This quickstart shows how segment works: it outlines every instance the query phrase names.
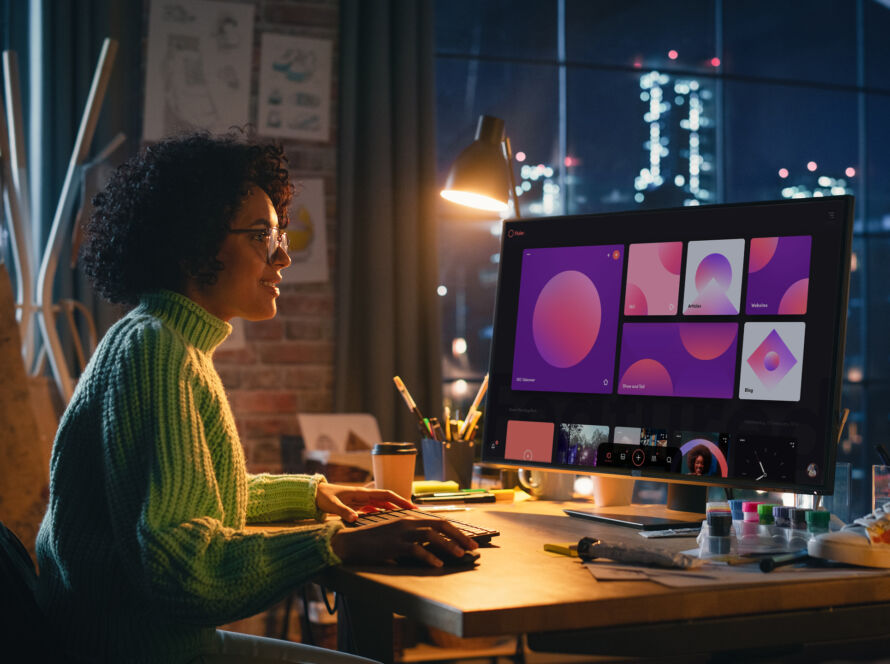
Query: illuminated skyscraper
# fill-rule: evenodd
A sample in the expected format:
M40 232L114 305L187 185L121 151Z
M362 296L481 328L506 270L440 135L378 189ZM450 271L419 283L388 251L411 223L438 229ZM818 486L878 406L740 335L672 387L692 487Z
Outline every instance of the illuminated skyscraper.
M715 202L716 176L714 165L715 126L713 120L713 91L696 78L678 77L652 70L640 76L640 98L644 105L643 121L648 125L648 139L642 144L648 161L634 181L636 203L648 207L666 207L678 205L695 205Z

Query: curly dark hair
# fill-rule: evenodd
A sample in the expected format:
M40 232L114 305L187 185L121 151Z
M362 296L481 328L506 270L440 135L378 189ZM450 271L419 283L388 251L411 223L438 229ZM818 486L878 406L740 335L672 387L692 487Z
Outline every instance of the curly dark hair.
M701 456L703 461L703 475L708 475L710 472L712 461L712 454L704 445L699 445L692 449L687 458L687 463L690 474L695 474L695 462L697 457Z
M251 187L257 186L269 196L283 228L288 224L288 206L293 196L293 186L289 181L284 152L280 145L253 143L236 134L213 136L206 132L195 132L169 138L148 146L115 170L104 190L93 198L94 211L86 227L82 256L84 268L99 293L112 303L135 304L141 294L162 288L181 292L187 279L193 277L204 283L213 284L223 266L216 258L234 216Z

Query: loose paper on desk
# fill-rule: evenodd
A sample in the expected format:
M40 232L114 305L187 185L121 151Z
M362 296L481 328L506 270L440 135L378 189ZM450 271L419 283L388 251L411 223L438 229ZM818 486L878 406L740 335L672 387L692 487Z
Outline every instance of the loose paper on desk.
M859 578L871 576L890 576L890 570L849 569L845 568L830 569L805 567L785 569L767 574L763 574L757 565L731 567L727 566L709 565L692 570L676 570L591 562L585 564L593 577L600 581L638 581L649 580L671 588L700 587L711 587L786 582Z

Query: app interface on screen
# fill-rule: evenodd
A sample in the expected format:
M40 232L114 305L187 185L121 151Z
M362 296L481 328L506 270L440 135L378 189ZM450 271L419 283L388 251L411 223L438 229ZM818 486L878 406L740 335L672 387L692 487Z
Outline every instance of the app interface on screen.
M608 393L612 391L613 368L624 251L623 245L530 249L523 252L512 382L513 389L589 393Z
M814 307L810 292L813 282L814 236L805 234L750 234L717 238L709 237L568 246L523 246L515 282L515 323L503 426L484 452L509 460L583 468L617 467L707 478L739 478L755 482L820 483L824 450L797 440L807 424L785 418L788 407L813 408L805 399Z

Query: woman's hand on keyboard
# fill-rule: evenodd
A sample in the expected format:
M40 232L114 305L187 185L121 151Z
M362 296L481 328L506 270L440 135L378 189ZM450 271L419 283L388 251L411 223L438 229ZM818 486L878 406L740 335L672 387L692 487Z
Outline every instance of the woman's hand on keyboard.
M459 559L465 552L478 548L477 543L459 531L453 524L441 519L418 519L408 517L371 525L341 529L331 538L331 545L335 554L344 562L370 564L410 558L434 567L442 567L443 561L435 555L437 551Z
M356 509L371 507L381 509L395 509L412 508L417 507L408 500L391 491L348 486L321 482L317 485L316 504L319 509L325 512L339 516L345 521L350 523L359 518Z

